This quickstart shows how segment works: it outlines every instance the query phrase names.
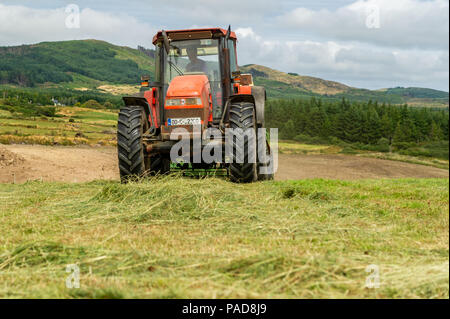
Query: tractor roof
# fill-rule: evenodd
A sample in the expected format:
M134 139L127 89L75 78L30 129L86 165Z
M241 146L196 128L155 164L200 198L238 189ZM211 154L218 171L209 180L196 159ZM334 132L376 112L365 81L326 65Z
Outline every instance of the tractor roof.
M225 36L228 31L221 28L201 28L197 29L172 30L166 30L168 37L173 40L179 40L200 39L211 38L215 36ZM156 35L153 38L153 44L157 44L158 39L162 39L162 31L158 31ZM236 39L236 34L232 31L229 38Z

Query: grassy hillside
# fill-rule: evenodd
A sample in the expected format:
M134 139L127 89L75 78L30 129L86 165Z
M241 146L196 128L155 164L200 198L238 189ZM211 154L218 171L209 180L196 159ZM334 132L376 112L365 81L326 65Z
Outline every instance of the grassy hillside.
M0 298L311 298L449 298L448 179L367 180L351 182L324 180L311 180L284 182L263 182L246 185L237 185L218 179L197 180L175 177L170 177L142 183L123 185L117 182L95 182L80 184L29 182L23 185L0 184L0 219ZM77 264L80 268L80 289L66 289L67 264ZM365 288L367 274L366 269L370 264L379 266L380 289Z
M41 90L52 88L61 88L84 92L90 90L117 95L135 93L141 75L145 74L153 76L154 60L141 50L117 46L99 40L83 40L79 41L50 42L12 47L0 47L0 85L10 85L26 87L34 86ZM371 90L355 88L336 82L308 76L282 72L259 65L252 64L241 67L242 71L252 73L256 84L266 86L269 98L302 98L319 97L325 100L336 100L344 98L354 101L362 101L375 100L382 102L397 104L410 103L415 106L448 107L449 96L448 92L419 88L398 88L379 90Z
M366 101L371 100L381 102L396 104L410 103L415 106L448 107L449 103L449 93L432 89L420 88L397 88L377 90L371 90L351 87L337 82L325 80L318 78L300 75L292 73L284 73L264 66L252 64L241 67L242 71L253 75L256 84L265 86L269 96L273 98L300 98L319 97L325 100L335 100L345 98L351 101Z
M319 94L327 94L331 95L346 92L350 89L350 87L340 83L331 81L328 81L318 78L306 76L289 74L265 67L260 65L250 64L241 67L241 72L250 73L257 78L262 78L273 81L288 84L303 91Z
M9 47L0 48L0 84L14 84L22 86L29 86L42 85L49 82L56 83L73 82L77 84L90 86L105 82L120 84L136 84L139 80L139 75L152 73L152 62L143 52L124 47L119 47L102 41L92 40L79 41L47 42L29 46Z

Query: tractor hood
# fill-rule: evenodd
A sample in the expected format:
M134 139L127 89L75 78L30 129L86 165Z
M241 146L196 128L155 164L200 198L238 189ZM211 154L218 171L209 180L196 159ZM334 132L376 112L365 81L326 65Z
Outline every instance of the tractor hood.
M167 98L184 97L202 97L206 93L205 90L209 85L209 82L207 76L203 74L197 74L195 75L184 75L175 77L171 82L168 89L167 94Z
M199 74L189 74L175 77L171 82L167 91L166 100L164 108L164 124L161 128L161 133L164 139L172 138L171 133L174 128L182 127L188 130L192 135L193 131L193 125L201 124L201 131L203 131L212 120L212 108L210 92L210 85L207 76L203 73ZM169 101L173 102L174 104L169 105Z

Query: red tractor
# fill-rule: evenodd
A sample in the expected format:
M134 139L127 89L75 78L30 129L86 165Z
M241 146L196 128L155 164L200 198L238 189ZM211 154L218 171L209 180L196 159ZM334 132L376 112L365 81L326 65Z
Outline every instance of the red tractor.
M155 49L155 77L153 82L147 77L142 77L141 91L135 95L123 97L125 104L120 111L118 121L118 155L121 180L125 182L131 177L169 173L171 166L198 169L225 169L231 180L235 182L249 182L273 178L273 174L267 168L273 160L269 145L265 135L262 143L256 143L257 129L264 127L264 112L266 93L264 87L254 86L251 74L241 74L237 63L236 52L236 34L229 29L213 28L188 30L160 31L152 38ZM188 144L188 152L183 152L182 161L174 159L173 147L183 139ZM204 154L211 154L212 143L221 154L213 160L205 160ZM215 129L216 140L205 139L205 133ZM234 135L230 135L229 149L226 145L227 130L234 129ZM185 134L174 134L177 130L184 129ZM180 156L179 151L175 157Z

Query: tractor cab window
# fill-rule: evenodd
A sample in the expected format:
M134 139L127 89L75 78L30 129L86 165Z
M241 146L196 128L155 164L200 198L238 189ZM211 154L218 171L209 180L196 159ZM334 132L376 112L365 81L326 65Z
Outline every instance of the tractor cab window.
M155 46L155 76L154 81L156 82L160 82L161 80L161 72L160 74L161 65L160 62L159 64L162 47L161 49L162 44L160 43Z
M230 54L230 71L231 73L237 71L237 63L235 45L235 41L231 39L229 39L228 42L228 46Z
M170 45L170 51L167 57L165 69L166 70L165 81L168 85L173 78L180 75L196 73L203 73L208 76L211 83L215 81L220 81L220 71L219 60L218 41L215 39L202 39L198 40L194 40L172 41Z
M188 40L172 41L170 44L170 50L165 60L165 84L169 85L173 78L180 75L195 74L206 74L210 82L213 106L213 119L221 118L222 96L220 64L219 59L219 41L216 39L200 39L198 40Z

